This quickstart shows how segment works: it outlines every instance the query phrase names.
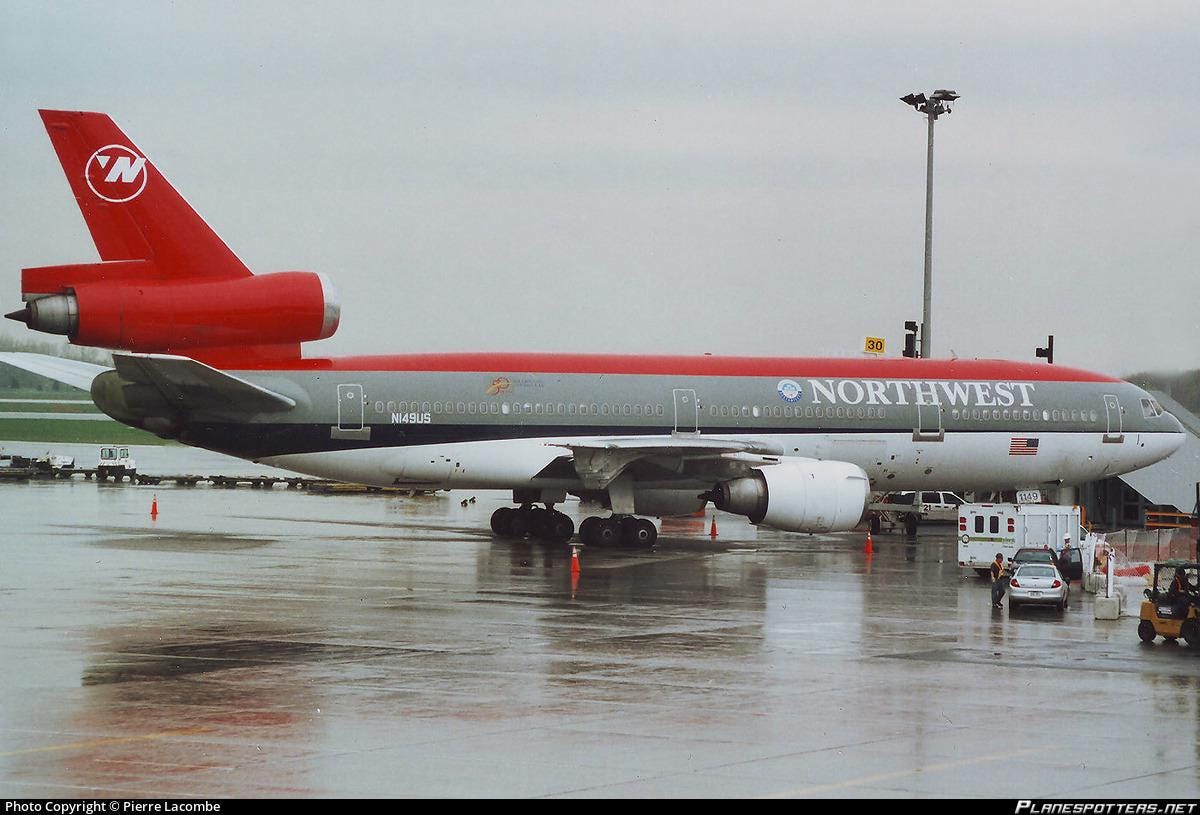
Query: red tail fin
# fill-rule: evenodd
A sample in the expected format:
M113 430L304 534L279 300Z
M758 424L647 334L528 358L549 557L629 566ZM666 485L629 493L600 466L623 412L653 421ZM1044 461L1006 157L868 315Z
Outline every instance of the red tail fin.
M100 256L105 261L150 260L160 279L221 279L245 277L252 274L134 144L105 113L40 110L40 114Z
M140 352L177 353L209 359L298 358L300 343L330 337L338 326L339 306L327 279L310 272L286 272L254 276L105 114L42 110L41 116L102 261L22 269L22 295L26 308L4 315L37 331L68 336L73 343Z

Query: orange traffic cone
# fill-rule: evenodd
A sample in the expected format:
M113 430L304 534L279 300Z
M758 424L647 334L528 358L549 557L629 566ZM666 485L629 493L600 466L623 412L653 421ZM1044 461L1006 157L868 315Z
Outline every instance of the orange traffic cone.
M869 555L873 554L873 546L870 529L868 529L866 538L865 547L865 553Z
M150 513L150 517L152 520L156 520L158 516L158 510L157 499L156 495L152 498L152 503Z
M715 514L712 519L709 536L714 539L718 537L718 533L717 528Z
M579 550L578 546L572 546L571 563L571 576L576 577L579 575L581 570L579 556Z

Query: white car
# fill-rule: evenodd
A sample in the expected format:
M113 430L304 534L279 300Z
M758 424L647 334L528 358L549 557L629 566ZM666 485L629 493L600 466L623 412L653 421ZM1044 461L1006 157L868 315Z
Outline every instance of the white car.
M1069 584L1054 565L1047 563L1031 563L1018 567L1009 580L1008 593L1009 611L1012 612L1021 606L1036 604L1053 605L1061 611L1067 608L1069 601Z

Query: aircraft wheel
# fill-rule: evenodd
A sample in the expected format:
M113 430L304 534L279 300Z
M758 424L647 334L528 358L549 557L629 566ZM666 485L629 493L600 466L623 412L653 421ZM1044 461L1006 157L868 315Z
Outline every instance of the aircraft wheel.
M657 532L652 522L646 519L629 517L623 519L620 523L621 539L622 545L641 548L648 548L654 545L657 537Z
M1142 641L1147 643L1155 641L1156 636L1155 628L1152 622L1148 620L1143 620L1139 623L1138 630L1138 634Z
M490 522L491 528L495 535L503 537L510 535L511 517L515 510L509 507L500 507L492 514Z
M570 517L558 511L550 511L549 517L544 520L544 537L548 540L561 543L568 541L573 535L575 531L574 523Z
M523 508L513 510L508 522L508 535L518 539L523 538L531 532L533 519L531 513L528 509Z
M580 523L578 531L581 542L587 545L592 545L595 543L594 538L594 532L596 524L601 520L593 516L589 516Z
M529 529L531 535L536 538L545 539L549 538L549 528L552 515L551 511L547 509L539 507L534 507L526 510L530 522Z
M620 542L621 538L621 528L618 519L609 517L611 518L596 518L597 522L593 529L592 535L594 544L601 547L612 546Z

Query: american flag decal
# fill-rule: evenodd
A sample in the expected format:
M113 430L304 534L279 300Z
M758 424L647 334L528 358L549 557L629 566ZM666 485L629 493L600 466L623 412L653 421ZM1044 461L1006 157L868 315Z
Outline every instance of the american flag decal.
M1012 438L1010 443L1009 456L1032 456L1037 454L1039 440L1036 438Z

